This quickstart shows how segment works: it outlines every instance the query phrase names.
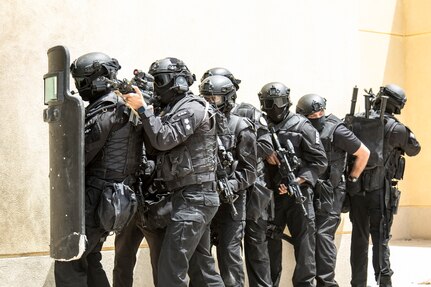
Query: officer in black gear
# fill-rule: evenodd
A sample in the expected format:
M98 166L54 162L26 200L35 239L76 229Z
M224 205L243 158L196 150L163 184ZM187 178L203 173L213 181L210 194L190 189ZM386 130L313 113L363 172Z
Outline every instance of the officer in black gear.
M137 253L141 243L144 237L150 249L150 257L154 286L158 286L158 263L164 237L165 233L165 228L162 226L154 226L144 221L138 211L134 217L121 233L117 234L115 240L115 256L113 274L113 287L133 286L133 273L137 258Z
M234 213L231 205L223 201L211 225L212 236L217 249L217 258L221 276L224 282L225 286L244 286L244 275L242 255L242 242L244 235L246 212L246 197L247 189L252 186L256 178L256 159L257 155L256 146L256 136L254 126L248 119L234 115L231 111L235 104L236 94L235 86L229 78L219 75L216 75L208 77L202 81L199 87L200 93L217 111L216 117L217 121L217 134L220 139L225 150L233 156L234 164L227 170L229 187L232 192L236 194L237 198L234 203L237 214ZM198 275L191 279L194 286L201 286Z
M166 222L170 217L169 213L171 208L170 199L170 195L158 191L154 183L155 171L155 157L143 144L142 158L140 168L138 172L135 193L136 191L139 206L137 212L129 224L120 233L115 235L115 254L113 274L113 287L132 287L134 270L137 258L137 253L144 236L150 250L150 256L154 286L158 286L158 265L159 257L165 232Z
M121 68L118 61L103 53L96 52L86 54L76 59L72 64L70 68L77 89L84 100L89 102L85 112L85 206L85 219L87 242L85 252L79 260L55 262L55 276L56 286L110 286L101 264L101 248L109 232L99 224L98 207L103 191L114 183L120 183L131 187L135 180L134 175L138 168L140 155L142 148L142 126L132 119L133 115L122 99L112 92L101 78L115 79L117 71Z
M194 81L194 76L190 72L184 62L176 58L164 58L153 63L148 72L155 77L155 92L164 107L159 116L155 116L152 106L146 105L140 91L136 88L136 92L124 96L126 100L140 115L149 145L158 150L156 165L156 179L163 181L166 190L172 192L172 208L171 217L168 223L159 258L158 271L158 286L187 286L187 276L190 261L198 262L200 268L205 276L203 286L224 286L221 277L215 270L215 262L210 251L210 223L216 212L220 203L215 186L216 153L217 145L214 117L208 103L200 97L193 95L189 88Z
M315 216L313 204L313 188L319 178L327 168L327 158L318 133L308 120L297 114L289 112L291 102L289 97L290 89L280 82L272 82L263 86L259 94L262 111L266 112L269 120L269 126L274 129L283 148L288 149L288 139L292 144L296 155L299 159L300 165L295 169L296 181L287 184L298 184L305 200L303 203L308 216L305 216L300 204L296 203L294 198L284 194L281 184L283 183L277 166L269 165L266 173L268 186L274 191L275 209L275 218L272 223L280 230L284 230L287 225L292 236L295 254L296 265L292 280L294 286L313 286L316 272L315 259ZM279 286L282 267L282 243L280 238L269 238L268 247L271 263L271 275L274 286ZM278 158L274 155L267 158L268 163L279 164Z
M348 177L357 179L365 167L367 163L370 153L368 149L344 124L339 118L332 114L325 116L326 99L316 94L308 94L300 98L296 106L296 112L308 118L314 127L319 131L321 140L325 149L328 162L328 167L325 173L320 176L315 188L316 222L316 281L318 287L331 286L339 286L335 279L335 269L337 252L334 240L336 231L339 225L341 220L340 216L345 198L345 182L344 175L346 164L347 154L351 155L356 159Z
M201 79L201 82L210 76L219 75L227 77L232 82L234 86L236 91L239 89L239 85L241 82L241 80L234 77L234 76L228 69L221 67L216 67L206 71L203 75Z
M350 195L350 219L352 223L351 260L352 277L351 286L366 286L367 280L368 252L369 238L370 233L373 244L373 254L372 258L376 281L381 286L392 286L391 279L393 272L390 267L389 252L389 246L390 232L393 220L393 215L396 213L399 201L400 192L397 187L398 181L402 179L405 165L404 155L415 156L420 152L421 147L411 130L393 116L400 113L406 102L405 92L398 85L390 84L381 88L373 105L376 115L380 118L380 113L384 111L383 161L383 165L371 167L367 166L358 181L351 180L348 184L347 190ZM382 96L388 97L385 111L379 110Z
M235 104L230 114L248 118L254 124L257 134L257 162L256 171L257 175L255 183L251 187L247 189L246 220L244 239L244 245L245 261L247 270L248 282L250 287L271 287L272 283L270 273L269 257L266 236L269 204L273 195L272 190L268 189L264 180L264 160L274 152L271 136L269 132L266 120L262 112L252 105L248 103ZM201 81L212 75L220 75L228 77L234 85L237 92L241 80L235 78L231 72L225 68L218 67L210 69L204 73Z

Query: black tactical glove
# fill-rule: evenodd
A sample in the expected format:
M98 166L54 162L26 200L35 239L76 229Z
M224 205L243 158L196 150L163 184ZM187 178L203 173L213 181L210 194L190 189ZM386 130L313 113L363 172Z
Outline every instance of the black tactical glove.
M356 181L352 181L350 176L346 182L346 192L352 195L357 194L361 192L361 181L360 179L356 179Z

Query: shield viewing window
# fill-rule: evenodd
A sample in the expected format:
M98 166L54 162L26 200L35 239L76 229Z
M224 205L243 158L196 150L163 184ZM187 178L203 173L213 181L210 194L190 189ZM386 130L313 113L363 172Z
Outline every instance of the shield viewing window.
M58 100L57 95L57 76L49 76L44 79L44 102L46 106L49 102L54 100Z

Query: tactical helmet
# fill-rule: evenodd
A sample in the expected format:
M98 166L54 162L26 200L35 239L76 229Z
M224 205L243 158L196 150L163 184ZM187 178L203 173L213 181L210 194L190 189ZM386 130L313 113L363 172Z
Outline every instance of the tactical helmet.
M306 116L322 110L326 108L326 99L316 94L307 94L300 98L296 106L296 113Z
M376 110L380 109L381 96L388 96L388 98L385 111L388 113L400 114L401 110L404 106L407 100L404 90L400 87L394 84L388 84L388 85L381 87L379 92L373 104L373 108Z
M182 94L188 91L190 86L192 85L195 80L195 75L191 73L187 67L184 62L176 58L169 57L156 61L150 65L149 73L154 77L154 88L157 95L160 99L163 104L168 104L174 99L177 94Z
M83 100L90 101L94 100L106 93L108 90L107 83L100 77L105 77L109 79L115 79L117 72L121 67L116 59L112 58L105 54L100 52L93 52L82 55L71 64L70 69L73 78L74 78L76 87Z
M214 105L220 110L225 113L230 111L234 107L236 98L236 90L234 85L229 78L219 75L213 75L215 76L210 76L204 79L199 86L199 90L201 95L208 101Z
M266 112L269 118L274 122L280 122L289 112L289 108L291 104L289 96L290 92L290 89L282 83L278 82L272 82L263 86L261 90L258 94L261 106L262 111Z
M228 69L220 67L216 67L208 70L204 73L201 79L201 82L205 79L210 76L219 75L229 78L234 85L236 90L240 89L239 88L239 84L241 83L241 80L235 78L231 72Z

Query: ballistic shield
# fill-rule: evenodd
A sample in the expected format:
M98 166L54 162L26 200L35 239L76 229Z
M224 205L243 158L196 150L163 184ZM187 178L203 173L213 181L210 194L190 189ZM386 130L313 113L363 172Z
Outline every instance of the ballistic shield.
M48 57L48 73L44 75L44 102L48 107L44 111L44 121L49 124L49 152L50 204L50 255L54 260L67 261L79 259L85 250L85 199L84 195L85 187L84 181L85 173L84 136L85 108L81 97L71 94L69 89L70 75L69 69L70 63L70 57L68 49L63 46L57 46L49 49L47 53Z

